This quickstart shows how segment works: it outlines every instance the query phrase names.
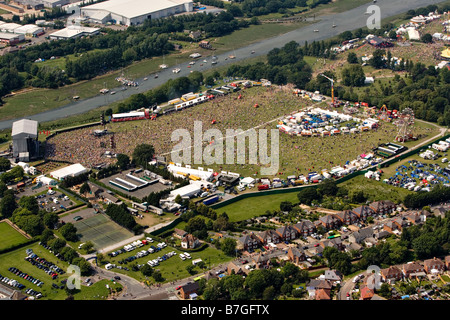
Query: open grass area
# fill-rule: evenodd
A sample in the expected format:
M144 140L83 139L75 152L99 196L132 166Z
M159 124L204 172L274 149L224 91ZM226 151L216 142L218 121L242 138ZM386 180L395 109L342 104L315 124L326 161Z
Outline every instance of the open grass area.
M26 242L27 238L21 234L11 226L7 223L3 221L4 222L0 222L0 251L5 250L3 249L11 248Z
M246 220L258 216L265 215L266 211L280 210L280 203L284 201L288 201L293 203L297 203L298 201L297 195L299 190L293 191L289 193L278 194L259 196L247 198L217 209L215 210L219 216L222 212L226 212L231 222L236 222Z

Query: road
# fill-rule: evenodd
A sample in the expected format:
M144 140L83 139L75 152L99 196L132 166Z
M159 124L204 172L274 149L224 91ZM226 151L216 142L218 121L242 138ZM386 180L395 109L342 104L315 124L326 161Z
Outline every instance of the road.
M306 26L293 31L246 46L223 54L217 55L219 63L216 66L222 66L246 59L252 56L266 55L271 50L276 47L281 47L285 44L291 41L295 41L302 45L307 41L310 42L324 40L330 38L348 30L352 30L366 26L368 18L372 17L363 13L367 11L368 4L341 13L323 16L319 17L320 21L311 25ZM174 74L171 68L159 71L157 80L150 74L148 80L134 79L141 84L136 88L130 88L125 91L120 91L120 87L111 89L118 92L114 95L106 94L70 103L62 107L33 115L27 116L27 118L41 122L51 121L82 113L125 99L133 94L145 92L161 85L173 78L189 75L190 71L198 71L203 72L213 67L208 57L208 62L201 66L199 62L187 69L187 63L177 65L181 70L178 74ZM410 9L416 9L431 4L438 4L443 0L380 0L376 3L380 7L382 19L387 18L405 12ZM0 130L12 128L12 123L18 119L0 121ZM231 59L225 60L230 54L235 55L236 59ZM332 28L332 24L336 24L336 28ZM252 50L256 52L252 55ZM314 30L320 30L316 33Z

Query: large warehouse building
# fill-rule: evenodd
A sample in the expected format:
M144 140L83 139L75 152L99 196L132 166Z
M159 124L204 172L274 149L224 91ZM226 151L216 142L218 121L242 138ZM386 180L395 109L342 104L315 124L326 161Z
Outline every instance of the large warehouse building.
M19 158L19 161L29 161L38 157L39 153L38 129L38 122L33 120L23 119L13 123L12 128L13 152L13 156Z
M168 16L185 12L193 12L193 0L128 0L109 0L106 1L87 6L81 8L81 17L87 17L93 22L103 24L110 22L128 26L142 24L145 20L163 18Z

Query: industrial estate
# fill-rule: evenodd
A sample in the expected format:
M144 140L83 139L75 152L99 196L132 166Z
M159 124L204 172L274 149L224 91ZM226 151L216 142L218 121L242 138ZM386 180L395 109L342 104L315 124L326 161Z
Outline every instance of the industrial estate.
M72 1L68 0L14 0L0 2L0 80L0 286L0 300L295 300L450 300L450 134L447 129L450 124L450 1L410 1L408 8L403 1L297 0L293 1L137 0ZM384 13L379 28L369 28L367 20L374 5Z

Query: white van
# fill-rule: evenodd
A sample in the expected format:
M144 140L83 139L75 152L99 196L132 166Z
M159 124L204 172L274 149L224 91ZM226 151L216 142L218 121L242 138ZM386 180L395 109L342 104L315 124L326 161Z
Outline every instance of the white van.
M110 264L106 264L105 267L108 271L109 270L113 268L114 266L115 265L108 263Z

